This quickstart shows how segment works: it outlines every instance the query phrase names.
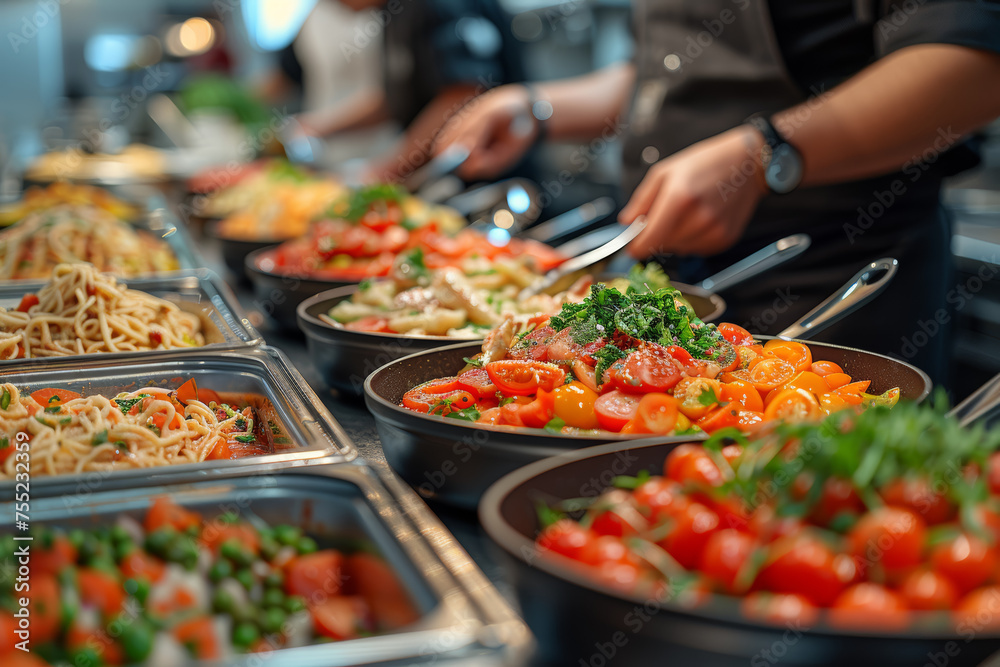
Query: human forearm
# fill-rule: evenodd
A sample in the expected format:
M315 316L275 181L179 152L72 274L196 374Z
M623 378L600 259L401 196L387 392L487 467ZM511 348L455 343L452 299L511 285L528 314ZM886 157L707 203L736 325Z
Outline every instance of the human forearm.
M814 185L860 179L893 171L929 150L938 153L953 145L964 135L988 123L1000 114L1000 55L959 46L932 44L905 48L878 61L827 94L774 116L775 125L802 154L805 168L802 185Z
M558 140L589 140L599 135L606 127L609 122L614 122L624 112L630 98L635 80L634 66L629 63L618 63L579 77L535 84L539 98L552 103L553 113L547 124L547 131L550 138Z

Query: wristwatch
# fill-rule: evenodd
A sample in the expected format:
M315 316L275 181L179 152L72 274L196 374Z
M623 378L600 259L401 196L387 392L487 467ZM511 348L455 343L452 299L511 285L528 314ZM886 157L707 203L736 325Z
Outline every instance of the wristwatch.
M746 123L758 130L763 136L765 143L761 150L761 160L764 170L765 181L769 189L775 194L786 194L794 190L801 182L803 175L803 161L802 156L796 148L786 141L767 117L762 114L756 114L747 119Z

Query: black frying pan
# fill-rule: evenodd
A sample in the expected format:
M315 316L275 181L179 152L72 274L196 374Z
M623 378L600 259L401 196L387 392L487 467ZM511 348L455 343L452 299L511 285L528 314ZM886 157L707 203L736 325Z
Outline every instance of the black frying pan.
M506 473L537 460L581 447L611 440L626 442L639 436L611 435L566 436L537 429L487 426L411 411L400 405L404 393L415 386L436 378L454 375L466 365L462 358L474 356L482 347L477 343L465 343L409 355L384 366L370 375L364 384L366 404L374 416L387 461L398 474L426 497L434 497L444 502L467 508L475 507L486 488ZM927 375L910 364L871 352L824 343L809 342L815 359L835 361L852 377L872 380L871 391L878 393L899 386L901 398L922 401L930 392L931 382ZM887 286L895 272L895 260L881 260L866 268L839 292L812 311L793 328L797 335L805 337L838 320L865 303ZM678 436L677 442L692 439Z
M783 666L800 667L820 665L862 667L945 665L953 666L977 665L1000 648L1000 638L994 630L959 636L944 618L900 633L852 632L817 626L772 626L750 621L740 614L736 599L714 595L693 609L674 602L659 603L618 593L594 581L572 563L541 557L533 545L538 526L534 503L539 496L557 499L580 497L593 480L608 480L611 472L632 476L643 470L660 471L674 444L654 444L632 447L611 444L593 447L531 464L504 477L486 492L479 507L480 522L494 544L504 571L513 580L525 621L534 630L542 657L561 665L596 664L588 661L603 651L608 667L664 664L709 667ZM608 485L603 484L589 492L589 496Z

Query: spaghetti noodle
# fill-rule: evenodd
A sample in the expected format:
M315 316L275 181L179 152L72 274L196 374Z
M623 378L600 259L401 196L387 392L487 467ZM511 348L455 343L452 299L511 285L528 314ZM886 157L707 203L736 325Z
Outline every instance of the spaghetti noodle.
M27 294L18 310L8 311L0 307L0 360L161 349L165 350L205 345L198 315L183 311L175 304L140 291L129 289L112 277L100 274L93 266L86 264L61 264L54 269L52 280L35 295Z
M102 271L128 276L179 269L177 259L166 243L150 233L135 229L130 225L99 209L83 206L60 206L28 215L19 223L0 232L0 279L47 279L55 266L61 263L89 262Z
M253 408L235 409L222 401L214 392L202 392L201 399L189 398L182 403L178 398L179 392L156 387L148 387L109 398L99 395L84 396L63 390L44 389L28 396L12 384L2 384L0 388L0 446L0 472L0 479L14 477L16 457L8 455L19 433L28 433L32 475L55 475L94 471L106 471L200 462L207 459L236 458L244 455L268 453L270 446L255 435Z

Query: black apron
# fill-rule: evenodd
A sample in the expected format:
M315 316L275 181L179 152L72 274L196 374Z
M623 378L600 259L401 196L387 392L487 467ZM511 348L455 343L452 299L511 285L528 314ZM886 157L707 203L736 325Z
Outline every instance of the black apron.
M801 188L789 195L765 195L737 246L714 257L670 259L663 262L682 282L696 282L769 243L795 232L810 233L813 246L797 260L723 294L729 306L725 319L762 334L775 334L827 297L868 262L888 255L900 261L899 271L891 287L873 303L815 338L883 353L914 363L938 382L945 382L951 330L946 293L953 285L950 248L951 226L939 207L940 176L915 164L888 176L829 186ZM735 127L756 112L771 114L801 104L822 104L823 91L804 92L794 83L782 61L767 2L759 0L637 0L635 10L637 86L629 118L623 154L624 192L631 193L652 164L690 145ZM794 127L787 138L794 144Z

